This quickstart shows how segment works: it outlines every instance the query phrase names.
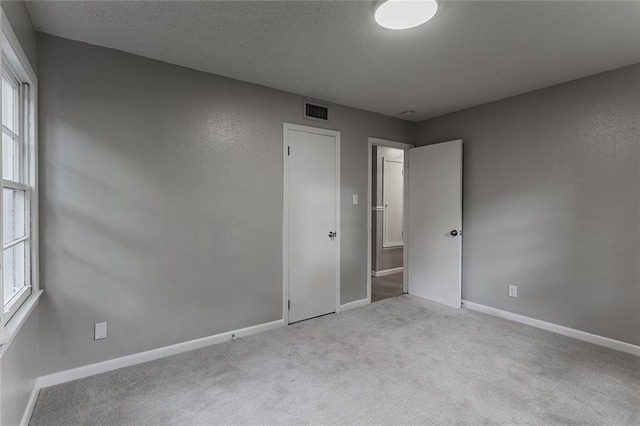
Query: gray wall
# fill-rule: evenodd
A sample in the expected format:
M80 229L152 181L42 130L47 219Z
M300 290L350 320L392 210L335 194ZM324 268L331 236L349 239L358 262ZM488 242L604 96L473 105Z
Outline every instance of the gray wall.
M38 344L38 311L36 308L25 322L17 335L1 358L1 376L0 385L1 389L0 424L7 426L18 425L24 413L38 376L38 359L39 355Z
M345 303L366 297L366 203L352 204L353 193L366 200L368 136L411 142L414 127L411 123L355 109L331 105L329 124L302 120L303 97L204 73L99 47L38 34L38 61L40 73L41 280L45 291L40 308L41 344L41 374L45 374L282 318L282 129L284 121L342 131L342 189L341 302ZM94 342L92 324L107 320L109 338Z
M460 138L464 140L464 194L463 297L467 300L635 344L640 344L640 147L640 64L620 69L422 122L417 125L414 139L417 144L427 144ZM507 284L518 284L518 299L507 297Z
M36 70L36 35L24 1L9 0L11 1L3 0L0 3L3 10L9 21L14 32L32 67Z
M373 253L372 266L373 271L382 271L402 267L403 265L403 247L383 248L383 226L384 212L380 211L372 211L372 249ZM383 206L383 168L382 164L383 158L389 152L402 152L401 150L380 146L373 146L372 157L372 207Z

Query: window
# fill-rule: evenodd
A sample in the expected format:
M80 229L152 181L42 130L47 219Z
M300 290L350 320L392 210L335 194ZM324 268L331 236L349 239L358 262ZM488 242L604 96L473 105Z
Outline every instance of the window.
M6 48L7 44L3 41L2 62L1 66L2 130L2 233L3 249L1 263L2 268L3 324L7 324L32 293L32 253L33 247L32 210L35 178L34 163L34 148L31 87L21 75L19 62L7 55Z

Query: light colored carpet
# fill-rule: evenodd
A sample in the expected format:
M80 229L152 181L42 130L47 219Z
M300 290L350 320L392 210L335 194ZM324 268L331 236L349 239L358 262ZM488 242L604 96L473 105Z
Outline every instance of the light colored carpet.
M247 338L111 372L42 390L30 425L133 425L276 424L445 424L462 423L547 425L552 424L640 424L640 358L599 347L512 322L466 310L455 310L404 295L337 315L326 316Z

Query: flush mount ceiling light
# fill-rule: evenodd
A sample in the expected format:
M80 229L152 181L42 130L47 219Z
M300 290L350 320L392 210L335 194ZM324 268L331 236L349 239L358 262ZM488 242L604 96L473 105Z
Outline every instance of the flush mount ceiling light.
M380 4L376 10L375 17L377 23L383 27L396 30L412 28L420 25L431 19L437 12L438 6L436 0L387 0Z

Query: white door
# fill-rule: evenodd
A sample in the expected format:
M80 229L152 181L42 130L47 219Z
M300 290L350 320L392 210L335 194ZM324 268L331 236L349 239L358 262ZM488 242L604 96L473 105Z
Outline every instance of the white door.
M285 261L286 267L285 286L288 290L288 323L336 312L338 304L339 290L339 235L338 225L339 203L339 132L302 126L285 124Z
M408 150L408 164L407 229L405 241L407 250L408 293L455 308L461 307L462 205L462 140L448 142L415 148Z

